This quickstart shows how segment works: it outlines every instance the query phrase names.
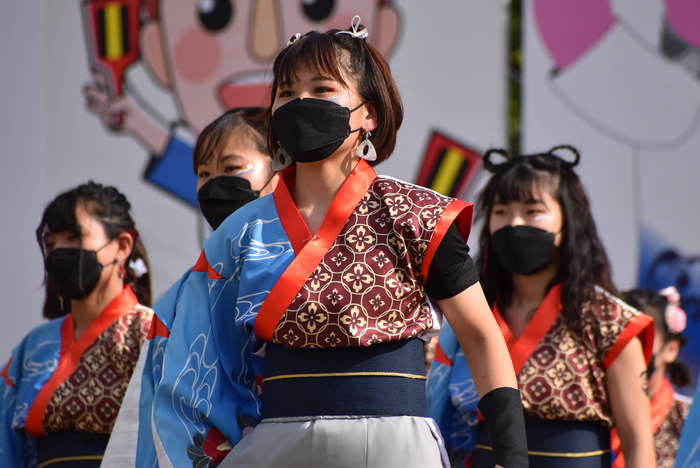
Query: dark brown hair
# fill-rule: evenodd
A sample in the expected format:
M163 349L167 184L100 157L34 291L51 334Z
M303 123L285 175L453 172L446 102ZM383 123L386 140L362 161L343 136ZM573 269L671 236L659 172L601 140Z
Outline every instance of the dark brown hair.
M648 315L654 319L655 326L662 330L664 345L674 339L678 341L680 349L687 344L688 339L683 333L672 333L669 328L666 318L665 311L669 304L667 297L657 293L647 288L625 291L622 295L625 302ZM677 360L672 363L668 363L666 371L673 385L677 387L683 387L687 385L691 382L690 372L686 364Z
M199 165L208 163L215 155L221 153L233 131L242 131L250 140L254 146L255 150L262 154L267 155L266 127L261 117L265 109L257 107L249 108L236 108L228 111L206 126L199 135L193 153L193 167L196 175ZM271 164L271 159L266 159L268 169Z
M579 159L578 152L570 146L559 146L547 153L514 157L502 150L490 150L485 156L484 167L494 173L477 200L477 218L485 221L480 236L480 250L476 262L481 274L481 283L489 305L493 307L499 293L503 304L509 304L512 296L512 277L501 265L490 246L489 218L496 200L505 204L515 201L531 202L535 200L534 189L545 190L560 204L563 216L562 242L558 250L558 270L548 289L558 283L563 283L561 299L563 308L562 314L567 325L576 326L582 317L582 305L594 295L594 287L598 285L614 295L619 295L611 279L611 267L603 245L599 238L588 200L579 178L573 169ZM555 155L554 150L568 149L577 156L574 162L568 162ZM507 160L499 165L490 161L491 154L502 154Z
M271 112L280 83L293 81L298 71L303 68L324 77L331 78L348 87L347 78L356 83L360 99L373 105L377 113L377 127L370 138L377 153L377 160L368 163L374 167L389 158L393 151L396 143L396 135L403 120L403 107L400 95L386 60L377 50L363 39L358 39L346 34L337 34L339 30L333 29L323 33L316 31L309 32L281 51L275 59L273 69L274 76L271 92L271 104L266 113L266 120L269 126L267 143L269 154L273 156L278 147L277 138L271 123Z
M123 232L129 233L134 239L132 251L123 264L126 274L123 282L130 285L140 304L151 307L151 297L150 267L145 249L130 213L131 206L125 196L114 187L103 185L90 181L75 188L58 195L45 209L39 226L36 231L37 240L45 257L46 250L44 239L47 230L55 233L62 232L71 232L79 238L82 246L81 230L76 217L76 206L83 201L90 215L101 223L109 240L115 239ZM47 318L56 318L58 312L55 307L55 298L47 296L43 311ZM130 265L141 258L147 271L139 276ZM52 288L48 284L46 290L48 295Z

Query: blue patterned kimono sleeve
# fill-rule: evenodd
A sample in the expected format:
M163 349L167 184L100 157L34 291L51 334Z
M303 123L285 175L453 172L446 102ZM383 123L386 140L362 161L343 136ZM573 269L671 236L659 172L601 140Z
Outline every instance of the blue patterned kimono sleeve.
M215 435L214 427L233 445L241 440L242 432L238 425L238 416L245 415L259 420L260 403L253 384L248 387L244 387L230 377L240 374L247 365L240 360L236 368L225 368L223 363L230 363L231 359L220 359L224 356L245 357L244 347L250 338L241 330L227 328L225 335L215 330L212 315L218 312L217 300L235 307L238 287L238 282L225 279L210 281L206 272L193 272L188 279L174 323L165 350L162 381L155 389L153 412L154 441L158 454L158 460L161 467L189 467L207 457L202 444Z
M439 345L444 357L434 361L429 372L427 385L428 415L436 420L450 453L450 459L462 461L473 452L476 439L476 431L475 427L478 422L478 411L477 406L479 399L466 359L454 333L449 324L445 324L439 338Z
M157 456L153 439L152 424L152 409L155 390L162 378L162 367L166 344L169 339L165 336L155 336L147 342L145 350L147 354L142 376L139 409L138 443L136 457L136 466L143 467L157 467ZM176 314L176 310L181 298L184 286L192 270L190 268L158 301L154 306L154 312L162 324L170 330Z
M17 359L12 359L7 365L3 365L3 375L0 379L0 409L2 412L2 423L0 427L0 466L15 467L24 467L24 442L20 434L13 429L12 424L15 411L17 397L17 393L15 385L17 381L17 373L16 368L18 364Z

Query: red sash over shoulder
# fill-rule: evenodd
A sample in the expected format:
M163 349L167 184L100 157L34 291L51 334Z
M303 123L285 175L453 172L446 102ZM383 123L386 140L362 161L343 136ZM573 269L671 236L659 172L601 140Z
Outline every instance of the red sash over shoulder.
M440 242L455 218L466 241L471 223L472 204L448 198L426 189L392 179L379 177L365 161L361 160L348 178L335 198L318 232L312 236L292 200L289 191L295 179L294 167L286 169L274 195L281 222L295 250L296 258L282 275L263 304L256 320L255 331L260 338L282 343L289 347L364 346L416 336L432 326L432 312L427 304L424 287L430 263Z
M562 285L555 285L548 293L521 336L516 339L496 306L493 311L509 350L517 376L526 414L543 419L598 421L608 426L613 425L605 383L605 371L629 342L636 337L641 338L647 362L650 356L653 339L653 320L620 301L600 288L596 288L594 298L583 305L583 318L581 326L575 328L566 326L560 314Z
M678 449L681 430L689 412L690 403L676 399L675 393L669 380L665 378L650 403L652 430L654 437L654 444L656 455L656 467L671 468L675 465L675 456ZM611 468L625 468L624 456L621 452L621 441L614 427L611 432L611 449L617 456Z
M33 437L40 437L50 432L71 429L83 431L109 434L113 426L127 386L139 355L141 343L145 341L152 318L152 311L138 305L137 297L127 285L121 294L108 305L79 338L75 341L75 326L72 314L63 321L61 333L62 346L58 367L40 391L30 409L26 425L27 430Z

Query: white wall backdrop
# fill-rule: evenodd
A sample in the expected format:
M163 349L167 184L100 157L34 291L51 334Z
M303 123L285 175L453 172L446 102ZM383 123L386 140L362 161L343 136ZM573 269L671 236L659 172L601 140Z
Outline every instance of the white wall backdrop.
M546 150L556 144L569 143L581 149L582 159L578 171L590 196L597 225L613 265L615 283L623 289L640 285L656 289L674 284L681 292L682 304L689 316L687 332L692 340L684 357L698 369L700 349L700 185L697 181L700 171L700 3L674 0L605 0L566 2L551 0L527 0L525 6L524 65L524 147L529 153Z
M198 257L200 246L198 218L193 208L142 179L142 174L150 154L133 138L107 131L96 116L86 111L83 87L94 79L89 72L85 34L78 0L0 0L0 59L5 66L0 76L0 138L3 166L0 187L1 206L0 257L3 261L0 289L0 358L3 362L27 331L41 322L43 263L33 234L44 207L58 193L90 179L119 187L131 201L136 222L151 259L154 297L161 295ZM405 117L394 156L377 171L413 182L431 132L436 129L479 149L505 144L507 6L491 0L425 2L420 0L392 0L391 5L398 12L399 28L390 62L404 99ZM199 126L188 113L184 85L168 90L158 86L149 69L139 62L126 72L128 87L166 122L180 122L192 132ZM175 2L161 1L161 16L174 9ZM242 12L251 6L247 2L235 2ZM375 0L364 0L350 5L375 4ZM290 2L279 0L280 9L289 8Z

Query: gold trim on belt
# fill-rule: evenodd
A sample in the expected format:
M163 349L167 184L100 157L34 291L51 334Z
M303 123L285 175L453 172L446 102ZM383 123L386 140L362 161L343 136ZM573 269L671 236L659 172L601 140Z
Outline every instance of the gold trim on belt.
M77 456L73 457L64 457L52 459L44 462L37 467L39 468L43 468L51 465L57 463L62 463L72 461L92 461L103 460L103 456Z
M427 380L426 376L406 373L384 372L348 372L344 373L322 373L300 374L281 375L264 378L262 383L275 380L299 378L335 377L347 377L370 376L400 377L421 380Z
M558 453L552 452L532 451L528 451L528 455L532 456L536 456L558 458L583 458L587 457L600 456L612 451L609 449L603 449L605 450L600 450L588 452L570 453ZM477 449L492 451L492 447L481 444L478 444L474 447Z

